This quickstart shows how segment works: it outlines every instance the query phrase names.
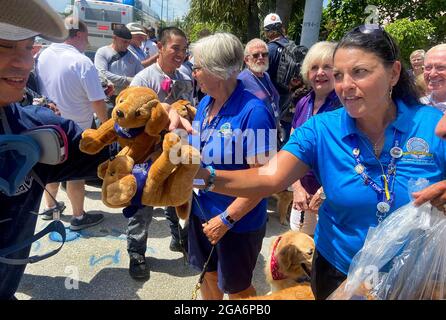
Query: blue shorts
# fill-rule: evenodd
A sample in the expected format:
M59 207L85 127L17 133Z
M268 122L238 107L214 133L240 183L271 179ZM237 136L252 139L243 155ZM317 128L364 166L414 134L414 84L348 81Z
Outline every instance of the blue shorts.
M236 233L229 230L217 244L210 260L206 272L218 272L218 286L221 291L228 294L232 294L240 292L246 289L251 285L253 273L266 231L266 222L259 230L243 233ZM212 247L203 231L202 222L196 215L192 214L190 216L188 238L189 236L189 258L190 264L201 272L205 263L209 256Z

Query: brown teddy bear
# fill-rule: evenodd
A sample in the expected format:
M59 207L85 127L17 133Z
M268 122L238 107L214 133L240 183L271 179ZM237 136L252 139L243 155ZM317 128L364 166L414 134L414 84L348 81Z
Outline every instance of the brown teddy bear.
M116 141L121 145L122 149L115 158L106 161L98 166L98 176L103 179L102 192L102 201L109 207L139 206L143 205L158 206L176 206L178 216L183 219L187 218L192 190L192 182L200 164L200 156L198 150L184 143L177 134L170 132L165 135L162 143L163 151L159 150L159 143L161 139L161 134L168 126L170 122L167 112L154 91L145 87L130 87L120 93L116 99L117 104L112 112L112 118L105 122L97 129L88 129L83 132L80 147L81 151L90 154L95 154L108 145ZM180 114L187 115L190 121L196 111L187 101L181 100L171 106ZM123 213L127 216L131 216L134 211L129 214Z

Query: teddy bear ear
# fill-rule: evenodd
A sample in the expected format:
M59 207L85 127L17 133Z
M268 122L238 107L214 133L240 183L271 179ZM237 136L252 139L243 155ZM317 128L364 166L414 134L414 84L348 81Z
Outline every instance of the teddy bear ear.
M127 88L125 89L119 93L119 94L116 98L115 100L116 104L122 103L121 99L123 99L127 92L129 88Z
M187 110L187 111L190 121L193 121L196 115L197 109L190 104L186 106Z
M165 129L166 129L170 122L168 114L164 107L163 107L161 103L157 103L157 105L151 109L151 114L150 118L147 122L145 128L145 132L149 135L153 136L157 136Z

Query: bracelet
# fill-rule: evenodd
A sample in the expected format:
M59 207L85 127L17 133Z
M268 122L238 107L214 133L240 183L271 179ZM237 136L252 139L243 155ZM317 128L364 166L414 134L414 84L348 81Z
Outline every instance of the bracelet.
M230 229L234 226L236 222L229 216L227 211L226 210L219 215L219 216L222 222Z
M201 191L207 193L205 192L211 191L214 189L215 185L214 183L216 175L215 170L212 166L206 166L205 169L207 169L210 173L209 179L207 183L205 188Z

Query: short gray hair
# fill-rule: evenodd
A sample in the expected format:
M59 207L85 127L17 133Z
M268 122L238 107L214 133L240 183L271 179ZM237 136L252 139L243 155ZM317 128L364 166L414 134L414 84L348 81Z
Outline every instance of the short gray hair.
M446 51L446 43L443 43L439 44L431 48L427 51L426 55L434 51Z
M333 66L333 57L334 53L337 43L333 42L325 41L321 41L316 43L310 48L303 61L301 69L301 75L304 81L308 84L308 73L310 70L312 65L317 62L329 60Z
M243 46L239 39L235 35L228 33L215 33L215 34L205 37L192 44L191 48L194 58L194 63L218 77L225 80L240 72L243 66L243 61L244 57L243 52Z
M250 55L249 50L252 47L259 45L260 45L264 46L268 51L268 47L267 44L263 40L258 38L254 38L247 43L245 47L244 54L245 57L249 55Z
M420 54L423 59L424 59L425 55L425 50L421 49L417 49L419 50L414 50L410 55L409 59L411 59L416 55Z

